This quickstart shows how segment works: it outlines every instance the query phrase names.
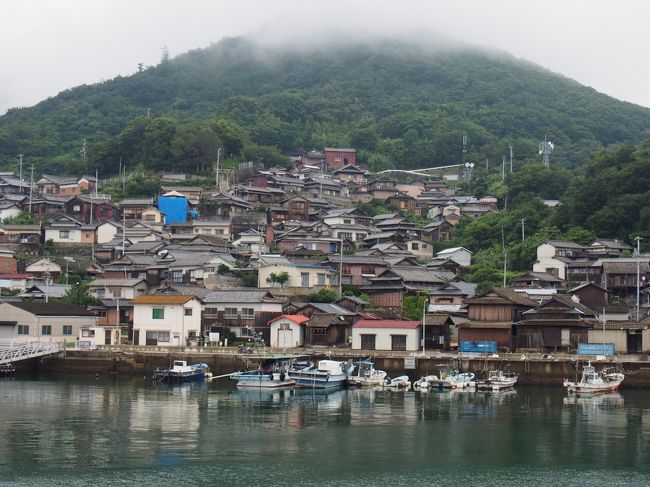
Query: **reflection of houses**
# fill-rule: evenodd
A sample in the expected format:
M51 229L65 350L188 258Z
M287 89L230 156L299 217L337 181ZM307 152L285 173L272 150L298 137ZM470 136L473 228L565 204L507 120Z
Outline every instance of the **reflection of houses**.
M420 321L406 320L368 320L364 319L356 322L352 328L352 348L358 350L380 350L403 351L418 351L421 347L421 337L422 325Z

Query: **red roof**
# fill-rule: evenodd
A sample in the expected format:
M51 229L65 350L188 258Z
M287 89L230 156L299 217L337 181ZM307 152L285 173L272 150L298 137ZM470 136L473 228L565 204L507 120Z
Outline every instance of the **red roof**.
M292 321L297 324L301 324L309 320L309 318L303 315L282 315L280 316L275 318L269 321L268 324L269 324L283 318L290 319L288 320Z
M384 328L407 329L416 329L421 325L421 321L411 320L367 320L363 319L365 320L360 320L353 325L353 328Z
M33 276L33 274L0 274L0 279L24 279L29 278Z

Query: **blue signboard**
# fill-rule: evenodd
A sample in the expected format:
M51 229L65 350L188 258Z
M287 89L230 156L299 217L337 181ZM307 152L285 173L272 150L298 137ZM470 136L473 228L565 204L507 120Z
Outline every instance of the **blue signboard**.
M615 345L612 343L578 343L578 354L583 355L615 355Z
M497 353L497 341L460 341L460 352L467 353Z

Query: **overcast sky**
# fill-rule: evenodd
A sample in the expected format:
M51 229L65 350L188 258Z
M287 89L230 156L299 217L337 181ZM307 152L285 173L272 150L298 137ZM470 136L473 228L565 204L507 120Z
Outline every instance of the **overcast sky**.
M134 73L139 62L149 66L159 62L163 45L174 56L191 49L205 47L223 37L264 32L267 36L300 38L317 36L320 29L335 25L339 32L403 35L431 31L472 43L499 48L558 72L614 97L650 107L650 37L646 32L650 18L650 2L645 0L604 1L598 0L548 0L540 2L521 0L450 0L446 1L372 0L183 0L1 0L0 8L0 114L11 107L32 105L67 88Z

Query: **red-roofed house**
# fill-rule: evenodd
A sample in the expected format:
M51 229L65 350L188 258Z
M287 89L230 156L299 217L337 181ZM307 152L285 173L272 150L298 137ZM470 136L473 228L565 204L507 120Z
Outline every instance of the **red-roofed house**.
M416 351L420 349L421 335L421 322L414 320L368 320L364 319L356 322L352 328L352 349L359 350L381 350L404 351Z
M270 347L291 348L303 346L304 342L305 330L303 325L310 319L303 315L282 315L273 319L268 322L270 329Z

